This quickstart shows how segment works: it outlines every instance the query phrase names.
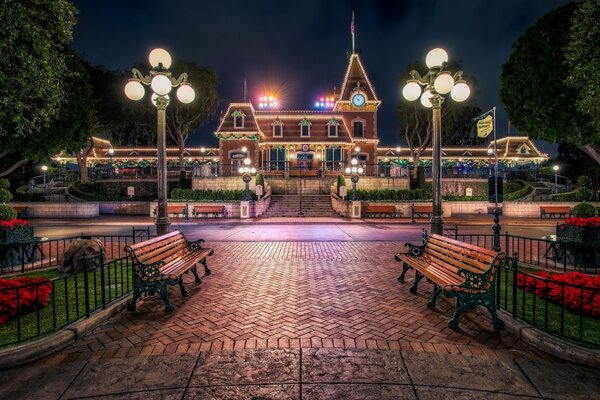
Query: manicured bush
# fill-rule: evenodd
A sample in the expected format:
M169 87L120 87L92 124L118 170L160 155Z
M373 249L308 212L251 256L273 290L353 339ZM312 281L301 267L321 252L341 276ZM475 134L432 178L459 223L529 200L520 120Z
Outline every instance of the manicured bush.
M9 190L8 189L10 186L10 182L6 179L0 179L0 203L6 203L10 201L13 197Z
M485 201L489 198L485 195L469 196L464 196L454 195L450 194L452 195L447 195L443 196L443 200L448 201Z
M424 189L415 189L411 190L407 189L401 189L397 190L391 189L380 189L366 190L358 189L357 193L360 199L368 201L422 201L431 199L431 192Z
M578 204L573 207L572 214L573 217L584 218L590 218L594 217L598 215L598 210L593 204L584 202Z
M255 185L257 186L259 185L264 187L264 177L261 173L257 173L255 180Z
M515 201L520 199L526 196L531 193L533 189L527 182L523 181L517 181L522 183L523 187L511 193L505 193L504 200L507 201Z
M425 169L424 167L419 165L417 168L417 174L416 189L425 189L426 187L425 173Z
M49 298L52 291L52 286L49 280L41 278L32 278L25 277L12 280L0 279L0 288L5 289L13 287L19 287L19 289L11 290L3 290L0 294L0 325L1 325L18 316L49 305Z
M590 201L594 199L594 195L591 189L587 187L580 187L575 193L576 200L579 201Z
M17 217L17 213L15 209L12 207L8 205L0 205L0 220L9 220L14 219Z
M592 180L587 176L580 176L577 181L577 186L580 188L586 188L591 189L592 187Z
M551 195L551 200L554 201L577 201L577 192L575 191L576 192L571 192L559 194L552 196Z
M346 183L344 175L338 175L337 184L337 193L339 197L340 195L340 187L345 186L346 186Z
M46 200L44 194L40 192L29 193L27 192L18 191L16 192L15 192L13 200L15 201L22 202L41 202Z
M504 182L504 193L507 194L516 192L519 190L523 189L526 185L525 181L519 180L514 180L516 181L508 182Z
M177 201L241 201L244 194L244 190L196 190L176 188L172 190L170 200ZM256 201L256 196L255 192L251 191L252 198Z

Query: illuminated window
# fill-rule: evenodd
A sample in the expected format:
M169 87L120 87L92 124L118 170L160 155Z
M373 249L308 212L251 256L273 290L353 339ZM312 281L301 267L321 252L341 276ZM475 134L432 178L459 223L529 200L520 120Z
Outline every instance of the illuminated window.
M327 125L328 133L328 137L337 137L338 133L339 121L332 118L328 121Z
M244 127L244 123L245 115L241 110L236 110L231 114L234 119L234 128L236 129L240 129Z
M273 137L282 137L283 135L283 124L281 120L278 119L274 121L272 125L273 129Z

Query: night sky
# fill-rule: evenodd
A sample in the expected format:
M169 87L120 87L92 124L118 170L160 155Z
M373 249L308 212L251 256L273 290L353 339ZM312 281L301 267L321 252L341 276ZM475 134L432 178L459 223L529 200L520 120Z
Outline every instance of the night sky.
M398 141L396 108L400 95L401 85L398 78L409 63L422 59L425 72L424 57L433 46L447 49L450 59L461 59L466 74L474 76L479 82L481 93L477 104L485 111L497 105L498 136L505 136L507 129L507 118L499 101L501 65L508 60L514 41L543 14L568 2L564 0L524 0L368 1L285 0L271 1L161 1L83 0L73 2L79 11L73 46L91 63L129 69L133 64L147 59L148 52L155 47L165 47L174 56L216 69L219 76L219 95L223 102L221 109L229 102L243 100L243 80L247 78L249 97L254 98L271 89L278 91L285 108L310 109L318 96L332 92L334 86L340 89L351 46L350 25L352 11L355 11L356 46L382 104L380 108L378 130L382 145L395 145ZM213 132L218 122L219 111L213 120L190 138L188 144L217 144Z

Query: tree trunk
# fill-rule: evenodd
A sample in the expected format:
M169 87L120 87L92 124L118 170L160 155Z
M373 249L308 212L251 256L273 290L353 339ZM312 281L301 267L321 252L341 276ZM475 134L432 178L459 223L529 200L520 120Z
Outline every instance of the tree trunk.
M179 166L180 172L186 170L184 156L185 144L181 137L178 138L179 152Z
M88 179L87 158L87 157L84 153L80 153L76 155L80 173L80 183L83 184L87 184L89 180Z
M600 154L596 148L591 144L586 144L579 147L581 150L593 159L598 163L600 164Z
M8 175L18 168L19 167L27 162L27 159L23 159L14 164L9 168L4 171L0 171L0 178Z

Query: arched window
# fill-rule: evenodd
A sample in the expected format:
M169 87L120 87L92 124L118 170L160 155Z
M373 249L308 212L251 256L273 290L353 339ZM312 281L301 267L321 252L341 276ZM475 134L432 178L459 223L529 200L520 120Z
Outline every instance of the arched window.
M328 121L327 125L328 137L338 137L338 128L340 124L341 123L337 120L333 118L332 118Z
M277 119L272 123L273 131L273 137L282 137L283 135L283 123L281 120Z
M245 115L240 109L236 110L231 114L234 119L234 128L236 129L240 129L244 128L244 119Z
M310 128L312 124L310 121L305 118L301 120L299 124L300 128L300 136L303 137L310 137Z

